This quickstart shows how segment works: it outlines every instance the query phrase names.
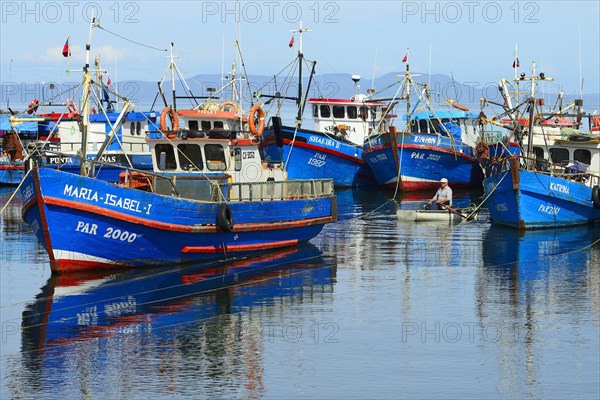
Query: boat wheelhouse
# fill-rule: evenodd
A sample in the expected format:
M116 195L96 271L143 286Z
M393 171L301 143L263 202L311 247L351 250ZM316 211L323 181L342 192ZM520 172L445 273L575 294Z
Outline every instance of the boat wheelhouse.
M387 130L389 126L389 119L396 116L388 113L388 104L384 102L372 101L368 101L364 95L358 95L348 99L311 98L307 101L312 107L312 115L314 123L314 131L321 132L338 137L358 145L362 145L366 137L376 129Z

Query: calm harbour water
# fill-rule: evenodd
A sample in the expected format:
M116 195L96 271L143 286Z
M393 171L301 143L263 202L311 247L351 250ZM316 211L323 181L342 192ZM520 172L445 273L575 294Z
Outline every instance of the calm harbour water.
M227 268L199 266L76 277L51 277L46 254L20 216L20 198L16 198L0 218L0 247L1 398L12 398L196 398L563 398L596 399L600 397L600 244L590 245L600 238L599 227L519 233L491 226L485 209L477 222L457 225L400 222L395 215L396 204L382 193L338 191L339 222L327 226L311 245L227 264ZM11 191L0 188L0 206L7 201ZM411 206L405 198L401 206Z

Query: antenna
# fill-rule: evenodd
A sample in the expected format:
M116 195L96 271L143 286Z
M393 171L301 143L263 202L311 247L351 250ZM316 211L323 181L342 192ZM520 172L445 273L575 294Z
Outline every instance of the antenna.
M582 95L583 87L582 67L581 54L581 26L579 25L578 39L579 53L579 68L580 88L580 98L583 99L583 93Z
M428 81L428 86L430 89L431 85L431 73L432 55L432 43L430 40L429 47L429 62Z
M13 60L11 57L9 67L9 73L8 82L11 83L12 83L12 78L11 80L12 74L12 70ZM10 93L10 91L8 91L7 99L7 109L9 109L9 102L10 96L8 93Z
M375 78L376 66L378 51L378 47L376 47L375 52L375 57L374 61L373 70L372 81L371 88L374 89L374 82Z
M456 84L453 74L453 72L451 72L451 77L453 86L455 93L455 100L459 101L458 100L458 97L457 99L458 93L456 88Z
M303 27L301 20L299 29L289 30L293 33L299 33L299 40L298 63L299 69L298 92L298 98L297 102L298 108L298 113L296 123L297 126L300 126L302 121L303 102L302 99L302 73L303 51L303 32L309 32L312 30ZM314 63L313 68L314 70Z
M222 50L221 75L221 84L223 84L224 78L224 53L225 51L224 46L225 48L224 41L224 33L222 36Z

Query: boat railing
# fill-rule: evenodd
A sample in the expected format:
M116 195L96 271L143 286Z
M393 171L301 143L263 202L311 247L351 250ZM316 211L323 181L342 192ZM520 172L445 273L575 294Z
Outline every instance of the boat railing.
M600 185L600 176L597 171L587 171L587 165L578 162L570 161L564 161L558 163L539 158L531 158L520 156L521 168L542 174L583 183L587 186L592 187L596 185ZM503 158L499 160L502 164L502 170L509 168L508 158Z
M306 198L311 198L328 197L334 195L334 185L332 179L302 180L295 180L272 181L260 182L224 183L213 182L212 187L212 201L219 201L226 200L233 201L263 201L286 200Z

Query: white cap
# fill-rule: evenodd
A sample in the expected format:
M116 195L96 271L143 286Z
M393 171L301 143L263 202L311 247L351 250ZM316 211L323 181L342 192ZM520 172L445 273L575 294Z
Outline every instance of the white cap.
M448 183L448 180L445 178L443 178L439 181L442 183Z

